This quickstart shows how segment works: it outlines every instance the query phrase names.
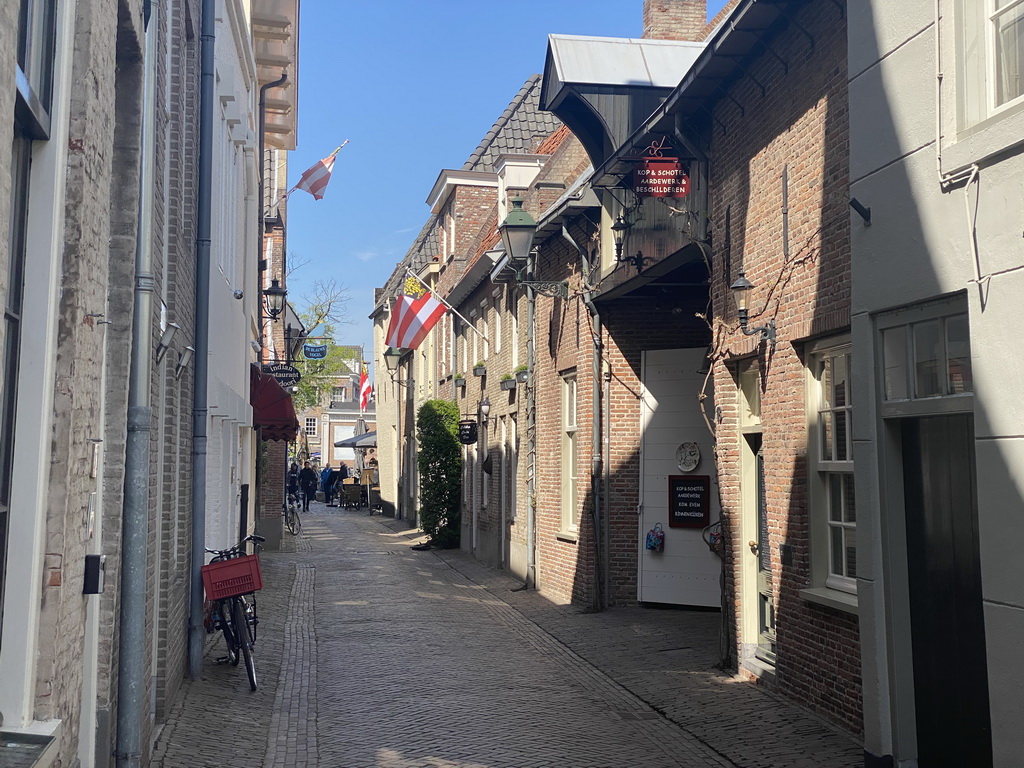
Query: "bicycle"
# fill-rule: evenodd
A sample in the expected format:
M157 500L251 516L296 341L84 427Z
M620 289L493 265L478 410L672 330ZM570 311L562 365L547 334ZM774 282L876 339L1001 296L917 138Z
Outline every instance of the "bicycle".
M298 534L301 530L301 520L299 514L299 498L297 493L289 492L284 514L284 522L287 529L293 536Z
M237 666L240 658L244 659L248 680L252 691L257 691L257 682L253 651L256 640L256 628L259 621L256 611L255 592L262 588L262 580L256 554L246 554L246 545L251 542L257 552L265 537L250 534L236 545L226 550L205 549L214 556L209 564L201 567L207 598L212 604L211 624L223 632L228 654L217 661Z

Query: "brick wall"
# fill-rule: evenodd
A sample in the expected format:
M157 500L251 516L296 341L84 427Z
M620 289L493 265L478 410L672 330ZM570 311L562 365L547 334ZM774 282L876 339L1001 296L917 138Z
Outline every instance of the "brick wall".
M706 0L644 0L643 13L643 38L650 39L683 40L699 40L706 23Z
M70 765L78 748L87 597L82 595L83 562L87 547L91 548L85 512L98 485L90 473L94 439L101 439L112 465L102 479L118 496L123 463L125 379L116 372L124 369L130 348L131 280L127 284L127 304L107 288L109 283L124 289L116 264L132 264L135 250L141 80L140 27L128 22L119 28L117 4L85 4L76 7L72 81L92 83L71 93L70 152L68 160L62 286L59 308L51 466L39 470L48 474L45 575L39 626L35 718L64 720L59 753ZM107 427L119 420L119 429L107 429L102 417L104 393L101 385L104 355L114 381L108 381ZM141 3L125 2L127 18L141 20ZM86 313L105 313L112 325L96 325ZM118 590L116 562L112 564L107 590ZM109 532L115 542L120 533L120 526ZM108 644L100 653L115 654Z
M805 341L848 330L850 297L846 69L846 30L843 16L833 4L809 4L794 19L816 41L812 50L804 33L790 26L771 44L775 51L787 51L788 70L771 54L759 58L748 69L766 89L743 79L729 90L744 112L730 99L716 105L711 157L711 214L715 252L712 283L718 353L724 361L715 367L716 404L722 408L718 432L718 452L729 569L727 589L734 599L733 644L737 657L742 659L741 614L746 608L740 599L742 558L751 556L739 536L741 493L738 483L741 446L737 418L737 387L728 362L754 356L763 378L761 401L772 573L777 617L777 661L774 687L856 734L862 731L858 616L806 601L798 591L811 585L810 558L828 555L811 551L806 452ZM751 297L751 324L758 325L773 317L778 329L778 344L770 354L757 353L757 339L737 333L736 313L727 287L742 268L755 287ZM782 246L782 170L788 169L789 209L788 259ZM793 547L793 563L783 567L778 549L782 543Z

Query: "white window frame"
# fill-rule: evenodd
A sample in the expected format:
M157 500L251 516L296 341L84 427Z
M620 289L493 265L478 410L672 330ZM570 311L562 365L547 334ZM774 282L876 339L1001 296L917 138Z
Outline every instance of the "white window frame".
M563 374L561 378L561 483L562 487L561 528L564 533L576 534L578 530L578 496L579 492L578 479L578 386L577 373L574 369Z
M1000 61L996 58L997 42L997 29L999 17L1018 12L1024 12L1024 0L1008 0L1003 8L996 8L996 0L986 0L985 4L986 36L986 70L988 85L988 103L990 116L1024 102L1024 87L1019 86L1021 94L1001 103L997 103L997 93L996 88L998 76L1001 68ZM1018 80L1022 79L1021 74L1018 70Z
M318 433L318 419L314 417L305 417L304 431L307 437L316 437Z
M857 589L856 576L846 576L846 554L851 543L856 554L857 545L856 512L853 521L847 521L845 511L845 496L840 494L841 509L833 513L832 482L853 482L854 472L852 429L853 412L851 374L851 344L849 335L822 341L809 348L807 372L808 458L812 545L811 552L812 581L815 587L846 594L855 600ZM822 387L825 368L841 358L846 368L844 402L840 404L828 400ZM838 530L842 540L843 564L834 563L833 538ZM846 427L842 447L837 442L838 431L834 425L839 414L845 419ZM824 426L828 417L832 420L830 454L826 451Z
M499 355L502 350L502 335L503 329L501 300L500 296L501 288L495 290L495 295L493 300L494 320L494 351L495 355Z

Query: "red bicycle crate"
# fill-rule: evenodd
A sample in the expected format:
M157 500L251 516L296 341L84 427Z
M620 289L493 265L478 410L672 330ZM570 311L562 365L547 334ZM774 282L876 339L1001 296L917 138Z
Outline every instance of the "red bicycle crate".
M256 591L262 589L262 579L257 555L246 555L201 566L202 576L207 599L211 601L220 600Z

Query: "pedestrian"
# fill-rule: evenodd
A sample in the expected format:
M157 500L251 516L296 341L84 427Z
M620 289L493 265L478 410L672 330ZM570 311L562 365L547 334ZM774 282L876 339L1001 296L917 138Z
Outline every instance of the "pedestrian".
M303 469L299 473L298 480L303 493L303 511L309 511L310 500L315 496L318 479L317 474L312 468L309 461L305 461Z
M300 470L297 462L292 462L288 471L286 487L290 504L293 498L297 500L299 492L299 478Z
M320 474L320 490L323 492L325 501L330 507L331 497L330 481L333 470L328 462Z

